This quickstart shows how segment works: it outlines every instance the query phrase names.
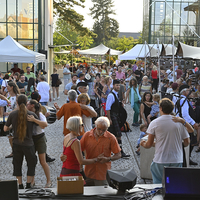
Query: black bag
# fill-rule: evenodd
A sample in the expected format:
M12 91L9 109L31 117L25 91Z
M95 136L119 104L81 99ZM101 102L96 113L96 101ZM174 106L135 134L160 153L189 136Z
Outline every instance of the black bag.
M59 77L56 83L57 86L61 85L62 83L61 79Z

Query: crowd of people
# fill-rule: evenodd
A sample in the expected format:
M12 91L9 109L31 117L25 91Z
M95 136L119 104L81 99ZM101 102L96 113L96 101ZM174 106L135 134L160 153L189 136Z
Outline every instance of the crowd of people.
M64 117L63 133L64 135L63 152L60 158L63 162L60 176L73 176L82 175L85 179L85 185L102 185L106 184L106 172L111 166L111 162L120 158L128 158L131 156L124 152L122 143L122 127L127 114L124 108L125 104L130 104L133 115L132 125L136 128L140 126L141 134L137 142L136 153L140 156L140 146L147 148L155 145L155 156L151 168L154 183L160 183L162 178L163 166L169 166L180 167L184 165L184 153L182 149L182 141L184 146L190 145L190 156L195 145L199 146L195 152L200 152L200 141L199 120L197 116L198 104L196 103L200 94L200 71L197 67L183 72L182 67L175 64L175 71L173 74L173 66L166 70L157 63L152 63L146 66L146 74L143 64L120 63L118 66L116 65L107 66L106 64L98 65L94 64L88 65L85 61L80 63L76 66L67 64L63 66L64 94L67 95L66 100L60 108L55 101L56 115L58 120ZM46 151L46 139L44 131L48 124L46 119L49 115L45 107L50 102L60 99L59 87L62 83L55 67L51 76L51 84L48 84L45 76L45 72L40 70L36 75L29 66L26 69L26 73L15 65L7 74L0 73L1 77L0 83L1 87L0 115L5 117L6 122L3 130L7 132L12 151L6 158L13 158L13 175L17 177L20 189L24 188L22 181L22 167L23 157L25 156L28 168L26 188L33 187L35 183L34 178L37 161L36 152L45 174L47 181L45 187L51 187L50 170L47 162L55 160L49 157ZM142 141L142 137L148 135L147 142ZM197 164L190 159L190 165L197 165ZM193 133L195 128L197 132L197 138ZM51 88L52 86L53 98L51 98ZM162 91L158 91L159 87ZM157 93L161 92L161 96Z

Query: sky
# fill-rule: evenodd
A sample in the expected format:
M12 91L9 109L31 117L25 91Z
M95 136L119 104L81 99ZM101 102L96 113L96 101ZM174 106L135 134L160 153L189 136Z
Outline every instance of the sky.
M113 10L114 9L116 14L112 17L117 20L119 24L119 31L122 32L138 32L142 31L143 19L143 0L113 0L114 4ZM83 23L84 26L89 28L91 30L94 22L92 18L89 14L90 12L89 7L90 9L93 5L93 4L91 0L85 0L85 4L84 2L85 8L83 9L84 8L75 7L74 9L79 13L83 15L85 19Z

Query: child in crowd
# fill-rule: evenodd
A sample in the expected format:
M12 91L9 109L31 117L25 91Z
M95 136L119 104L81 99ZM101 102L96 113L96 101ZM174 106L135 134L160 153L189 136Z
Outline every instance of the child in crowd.
M138 138L136 149L137 148L136 154L139 155L140 155L140 143L141 139L147 135L146 133L147 129L147 126L145 124L141 124L140 127L140 132L141 130L140 136L139 140Z
M159 107L160 95L158 94L154 94L153 97L153 102L148 103L150 102L144 102L148 105L152 105L151 108L150 114L147 116L148 123L152 122L151 121L151 118L155 116L155 114L157 118L159 111Z

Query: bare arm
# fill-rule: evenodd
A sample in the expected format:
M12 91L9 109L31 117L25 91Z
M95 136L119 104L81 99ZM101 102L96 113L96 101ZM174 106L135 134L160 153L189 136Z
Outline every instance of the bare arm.
M102 92L104 93L101 94L102 98L105 98L106 100L107 96L106 94L105 96L105 94L107 90L107 86L105 85L103 88Z
M152 147L154 143L154 138L155 136L151 134L148 134L148 140L146 141L142 140L140 144L142 146L147 149Z
M46 125L48 125L46 121L41 121L37 119L32 115L28 115L27 118L28 121L35 122L37 124L43 129L46 127L48 126Z
M147 123L144 113L144 106L143 102L140 106L140 113L145 124L147 125Z
M80 107L85 110L89 111L91 115L90 114L91 119L93 117L97 117L97 112L95 110L91 109L89 109L91 108L86 105L80 104Z
M99 160L100 163L104 163L117 160L120 158L121 158L121 152L118 153L113 155L114 156L108 157L104 157L104 156L100 158L100 162Z
M131 88L129 88L126 93L125 102L126 104L127 102L127 98L129 97L130 89ZM128 102L129 102L129 101L128 100Z
M110 110L107 110L107 116L110 122L110 125L112 125L112 121L110 115Z

